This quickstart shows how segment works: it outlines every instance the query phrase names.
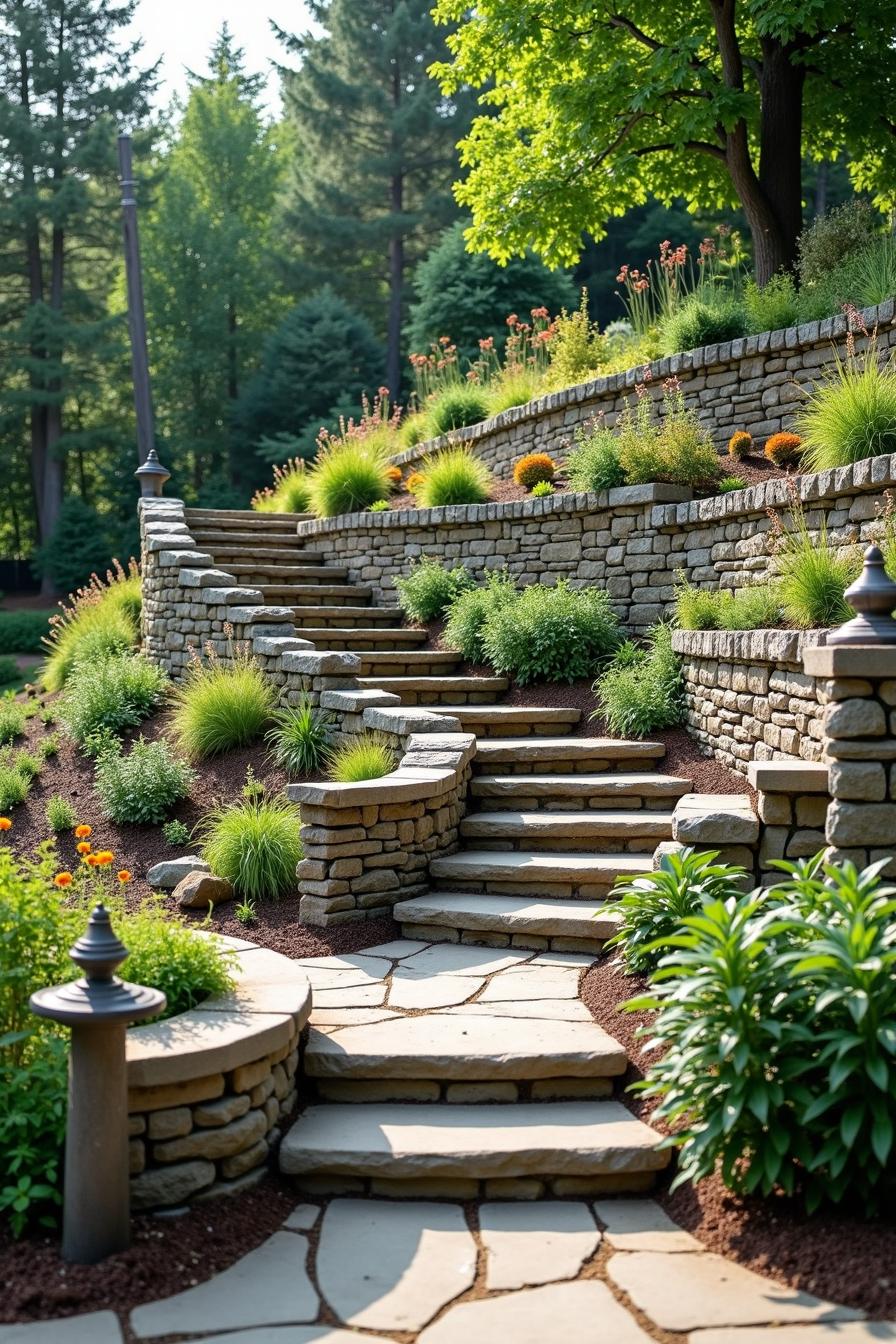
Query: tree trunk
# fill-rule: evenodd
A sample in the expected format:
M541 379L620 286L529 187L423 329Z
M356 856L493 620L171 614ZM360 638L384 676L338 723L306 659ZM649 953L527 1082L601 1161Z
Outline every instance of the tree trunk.
M401 83L397 60L392 71L392 96L393 122L391 138L393 172L390 181L390 211L392 218L392 228L389 245L389 306L387 328L387 357L386 380L393 403L401 396L401 339L404 267L404 244L402 216L403 211L404 177L401 171L401 144L396 124L401 101Z
M760 128L759 184L772 209L780 237L777 247L782 255L778 265L792 271L796 262L797 240L802 229L802 129L805 74L803 67L792 64L792 51L774 39L764 39L760 86L761 121ZM761 276L757 273L757 282L762 286L773 272Z
M46 407L41 398L44 379L39 369L47 357L42 338L32 338L29 348L30 362L29 383L33 396L29 408L29 424L32 484L39 542L48 539L43 524L44 475L47 452L47 428ZM29 203L24 221L24 248L29 290L29 303L33 308L43 303L44 293L41 242L35 202L35 179L33 165L24 154L22 164L23 197ZM25 117L30 123L30 69L26 52L22 50L19 63L19 103Z

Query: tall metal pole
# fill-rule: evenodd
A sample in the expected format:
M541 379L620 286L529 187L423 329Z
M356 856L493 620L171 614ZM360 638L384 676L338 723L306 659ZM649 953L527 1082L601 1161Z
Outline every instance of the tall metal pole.
M149 373L144 303L138 232L137 207L132 167L132 148L130 135L119 135L118 145L127 287L128 310L135 409L136 413L138 466L144 464L154 447L154 420Z

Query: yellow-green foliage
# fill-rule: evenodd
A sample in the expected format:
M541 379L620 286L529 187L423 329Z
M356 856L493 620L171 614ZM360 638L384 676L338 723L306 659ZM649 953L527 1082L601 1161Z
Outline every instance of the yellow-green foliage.
M46 642L49 652L41 670L41 679L49 691L56 691L62 688L75 662L80 659L91 661L106 654L123 652L134 646L138 640L141 604L140 577L133 563L127 572L119 565L109 572L105 582L94 577L90 584L71 597L60 613L52 619L50 635Z

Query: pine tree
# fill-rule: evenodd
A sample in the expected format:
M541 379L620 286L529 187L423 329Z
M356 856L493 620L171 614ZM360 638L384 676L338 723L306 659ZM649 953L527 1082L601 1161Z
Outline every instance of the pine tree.
M273 269L275 204L284 165L276 128L267 123L259 102L264 80L244 71L243 57L224 24L214 44L207 75L191 75L191 88L174 141L161 166L163 175L154 207L145 220L143 234L145 286L159 427L182 487L197 492L210 484L249 479L253 465L244 463L231 430L232 412L245 383L257 368L265 334L287 308L289 298L279 297Z
M401 378L401 331L406 309L406 275L458 213L451 187L459 169L455 146L469 125L473 101L462 91L451 100L443 98L426 71L433 61L446 59L445 33L430 18L431 0L309 0L307 7L323 33L293 37L277 32L289 52L302 60L298 72L284 72L285 103L298 151L286 223L299 253L292 273L295 285L309 289L329 280L368 316L387 345L387 382L394 396L399 394Z
M0 434L9 435L26 423L37 538L46 544L53 534L62 505L67 456L74 444L69 434L73 395L108 354L111 331L105 307L109 257L120 248L120 227L116 199L115 132L144 118L155 74L136 67L140 44L120 45L120 34L136 11L136 0L108 4L100 0L12 0L0 9L0 141L4 148L0 169L0 349L4 370L0 400ZM73 425L86 445L87 419Z

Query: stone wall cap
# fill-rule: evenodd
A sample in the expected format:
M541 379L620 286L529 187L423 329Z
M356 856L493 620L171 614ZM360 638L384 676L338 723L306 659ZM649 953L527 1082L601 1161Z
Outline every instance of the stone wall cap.
M454 733L460 730L460 720L445 714L439 714L421 707L400 705L393 707L372 707L365 710L363 715L365 727L391 732L403 737L419 731L434 733L442 731L446 733Z
M658 482L648 484L625 486L610 489L607 493L607 502L609 507L629 505L639 505L660 502L683 502L693 499L693 491L689 488Z
M233 604L261 604L263 600L263 594L259 589L236 587L212 587L198 590L197 597L208 605L218 605L229 606Z
M811 646L823 644L827 637L827 631L819 630L804 631L777 629L764 629L749 631L700 631L674 630L672 640L673 650L683 656L741 662L769 662L799 664L800 658Z
M875 644L871 645L829 645L822 647L806 649L803 654L803 667L808 674L824 678L858 677L885 678L896 678L896 645Z
M753 811L749 795L691 794L683 795L676 805L672 817L674 840L690 844L711 845L752 844L759 839L759 821Z
M453 768L431 769L418 767L406 768L400 766L397 770L376 780L347 783L305 783L288 785L286 792L291 801L301 804L337 808L350 808L372 805L388 805L399 802L420 800L441 795L457 781L457 770Z
M828 767L825 763L813 763L795 759L791 761L774 760L750 762L748 766L748 778L751 785L759 792L774 793L803 794L809 793L826 794L829 788Z
M396 706L401 704L400 696L392 692L370 689L350 690L331 690L323 691L320 696L320 706L324 709L361 713L366 708L373 706Z

